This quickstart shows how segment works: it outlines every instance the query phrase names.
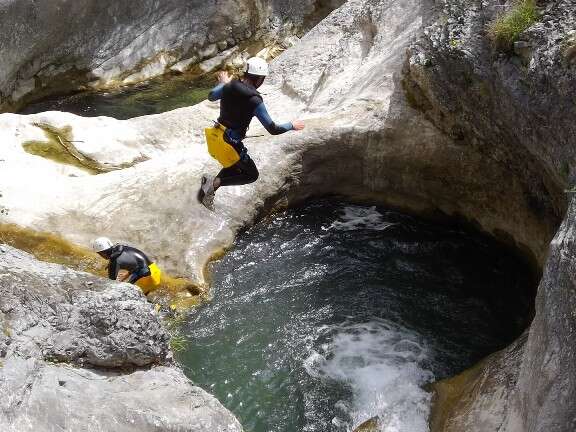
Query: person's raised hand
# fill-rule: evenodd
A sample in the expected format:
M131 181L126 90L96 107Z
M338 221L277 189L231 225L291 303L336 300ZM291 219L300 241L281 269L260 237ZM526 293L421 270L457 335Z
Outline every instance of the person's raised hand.
M304 129L305 127L305 123L299 120L296 120L292 122L293 128L295 131L299 131Z
M219 83L225 84L230 82L232 78L229 75L227 71L219 71L217 75Z

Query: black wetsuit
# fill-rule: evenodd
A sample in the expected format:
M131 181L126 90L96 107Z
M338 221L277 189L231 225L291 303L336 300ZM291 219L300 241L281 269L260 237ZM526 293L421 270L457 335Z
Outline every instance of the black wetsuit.
M110 261L108 267L108 275L110 279L116 280L120 270L126 270L130 272L130 277L128 282L133 284L138 280L151 274L149 266L152 262L143 252L133 247L121 245L116 245L111 250L109 254Z
M215 101L221 98L219 123L227 128L224 138L238 152L240 159L237 163L227 168L222 169L218 175L221 186L241 185L254 182L258 179L259 173L255 164L248 154L247 150L242 141L245 137L252 118L256 115L268 132L274 135L278 135L293 129L293 125L289 123L279 125L273 122L266 109L261 95L252 85L238 80L233 80L226 84L221 84L212 90L208 100Z

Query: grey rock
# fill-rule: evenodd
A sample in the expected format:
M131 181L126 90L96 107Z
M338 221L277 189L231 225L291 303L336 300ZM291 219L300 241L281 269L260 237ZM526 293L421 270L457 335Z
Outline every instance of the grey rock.
M14 432L75 430L98 431L242 431L239 422L211 396L191 384L179 368L172 364L168 333L162 326L158 316L138 288L102 279L57 265L40 262L30 255L4 245L6 251L0 258L0 391L0 430Z
M316 4L327 3L320 0L299 0L288 2L277 0L265 0L261 2L227 0L216 2L200 0L141 0L136 8L131 2L120 2L113 0L46 0L39 2L24 0L0 1L0 54L3 60L0 66L0 109L8 109L49 94L69 91L89 84L96 87L110 87L122 82L128 75L142 80L164 72L168 66L160 62L158 67L147 67L163 55L169 56L169 65L190 57L190 47L204 48L216 42L244 35L248 37L260 30L263 34L281 32L282 28L269 27L270 16L277 16L279 22L294 24L294 31L315 24L308 19L316 10Z
M25 347L30 356L40 352L43 359L84 364L100 367L118 367L143 366L162 363L167 357L169 336L145 300L142 292L127 284L117 284L112 281L100 280L89 275L73 272L64 268L57 271L48 264L38 262L31 256L8 249L0 262L0 271L6 272L0 291L0 310L11 315L10 326L14 331L9 354ZM94 289L86 290L87 282L96 283Z
M516 431L568 432L576 430L576 262L573 255L576 250L576 200L572 199L563 223L552 241L546 266L538 291L536 302L536 315L531 326L522 362L519 368L519 378L511 401L512 405L506 416L505 430Z
M213 43L212 43L202 50L199 53L202 59L208 59L214 57L218 52L218 48L217 44Z
M572 257L576 248L574 241L574 203L570 204L564 191L572 185L576 177L573 162L576 158L576 72L568 58L570 33L576 26L576 10L573 0L548 2L543 20L522 33L522 41L515 43L515 50L522 58L505 54L496 56L484 30L487 24L496 16L498 1L485 1L482 13L470 8L468 2L457 0L443 0L442 13L462 20L446 19L440 13L430 16L424 35L410 48L405 70L406 88L414 106L424 113L441 130L458 137L463 147L480 149L486 161L505 163L511 176L522 185L524 199L534 217L545 224L519 243L529 245L544 271L536 302L536 315L529 329L526 341L513 357L492 356L486 363L479 379L471 385L472 391L466 405L461 405L451 413L442 431L556 432L573 431L576 427L576 348L576 324ZM460 34L458 46L450 46L443 34ZM419 60L424 57L433 59L433 67L423 68ZM509 377L505 381L481 378L493 375ZM519 240L522 236L512 227L505 230ZM520 220L528 220L526 213Z
M160 366L147 370L136 370L128 374L112 370L79 369L66 365L46 364L34 359L12 357L5 362L1 372L0 390L4 396L0 402L0 427L2 431L11 432L104 431L127 432L156 431L181 432L185 431L226 432L241 431L241 427L235 418L222 407L218 401L199 388L192 386L180 370L170 367Z

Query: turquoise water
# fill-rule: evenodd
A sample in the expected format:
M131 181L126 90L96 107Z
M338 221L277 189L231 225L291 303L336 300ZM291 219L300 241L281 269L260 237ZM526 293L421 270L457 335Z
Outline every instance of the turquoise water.
M64 111L88 117L105 116L121 119L126 119L141 116L160 113L196 104L206 99L211 88L215 85L216 81L213 76L196 77L188 75L181 75L170 77L162 77L150 80L137 85L127 86L114 91L102 92L82 92L71 95L54 97L30 104L19 112L23 114L30 114L48 111Z
M238 416L247 432L295 431L345 431L375 415L380 416L380 431L426 432L431 395L424 388L432 381L458 373L486 355L505 346L523 331L529 314L531 278L524 262L488 238L456 227L433 225L386 209L320 201L267 219L240 235L234 248L221 260L214 264L213 301L190 313L182 330L189 340L187 349L177 355L191 379L214 395Z

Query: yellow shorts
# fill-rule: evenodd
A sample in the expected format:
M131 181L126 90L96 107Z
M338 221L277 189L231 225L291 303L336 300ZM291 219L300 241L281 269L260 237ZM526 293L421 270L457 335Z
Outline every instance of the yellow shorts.
M151 275L142 278L136 281L136 285L141 288L145 295L152 291L156 289L160 285L161 281L161 277L162 273L160 269L155 263L150 263L149 267Z
M215 126L217 127L206 128L205 131L206 141L208 146L208 150L211 156L215 159L225 168L232 166L240 160L240 156L234 148L224 140L224 136L225 128L221 126Z

